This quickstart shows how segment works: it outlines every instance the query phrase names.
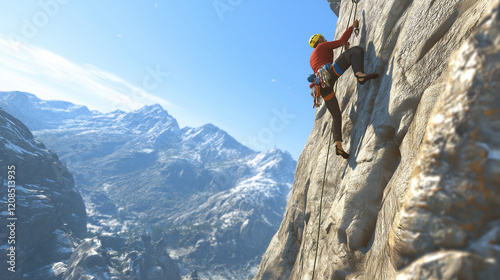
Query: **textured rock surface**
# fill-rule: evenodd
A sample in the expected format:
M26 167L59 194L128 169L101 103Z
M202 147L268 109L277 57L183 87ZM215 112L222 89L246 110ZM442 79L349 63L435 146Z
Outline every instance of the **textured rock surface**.
M103 279L122 280L120 279L135 280L145 279L154 280L181 280L177 266L167 254L166 244L162 240L152 243L150 236L146 235L134 239L127 242L118 236L108 235L86 239L75 250L65 268L64 280L93 279L99 280Z
M51 279L55 278L50 268L51 263L68 259L72 252L71 235L77 236L86 232L86 217L85 208L81 197L74 187L74 181L72 176L61 163L56 154L46 149L42 143L35 141L30 131L18 120L4 111L0 107L0 180L2 187L1 201L2 209L1 215L3 224L0 228L1 251L0 258L0 268L2 279L20 279L25 275L30 279ZM8 251L7 244L8 237L12 235L6 226L8 217L12 217L7 210L8 166L15 165L15 206L14 217L16 218L15 243L16 263L16 273L8 272L7 255Z
M443 262L447 266L453 263L463 263L463 267L446 268L458 274L463 272L465 279L494 279L500 275L500 225L500 45L500 8L496 0L497 5L491 7L490 15L479 25L479 32L474 34L460 49L451 60L449 67L446 88L435 107L427 128L404 204L398 216L394 244L400 250L401 266L416 260L417 264L401 273L411 279L426 279L418 271L427 265L423 255L437 250L468 249L478 255L450 252L445 255L435 256L433 262ZM455 279L456 276L443 274L442 279Z
M362 86L356 85L350 69L340 78L337 92L343 115L344 147L350 151L352 157L347 161L335 156L332 149L328 163L315 279L472 279L494 279L499 274L500 258L499 236L500 204L500 90L498 82L500 78L498 1L373 0L359 1L357 17L360 21L360 37L351 37L351 46L360 44L365 50L365 72L379 72L381 77ZM293 189L281 227L272 240L262 260L256 279L311 279L314 263L319 217L319 203L327 153L331 118L324 106L317 110L314 128L298 163ZM346 29L352 1L341 1L336 38ZM340 1L329 1L332 7Z
M339 12L341 4L341 1L339 0L328 0L331 9L337 17L339 16Z

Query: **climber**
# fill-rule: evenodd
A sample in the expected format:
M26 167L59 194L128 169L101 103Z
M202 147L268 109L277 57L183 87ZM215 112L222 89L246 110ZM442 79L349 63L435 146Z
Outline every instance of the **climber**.
M345 152L342 146L342 135L341 131L342 123L342 119L339 105L333 89L334 84L339 77L352 65L353 71L358 83L363 84L369 80L379 77L378 73L364 74L364 50L358 46L349 49L348 40L352 33L353 29L359 27L359 20L354 20L353 24L345 31L339 40L327 42L321 34L316 34L311 37L309 41L310 46L315 48L310 59L310 64L316 76L312 79L317 81L310 86L317 85L316 89L319 89L321 95L325 101L325 103L333 118L333 133L336 149L336 154L341 156L345 159L349 158L349 154ZM332 65L333 57L333 49L344 46L346 51L339 56ZM327 81L318 82L319 78L327 76Z

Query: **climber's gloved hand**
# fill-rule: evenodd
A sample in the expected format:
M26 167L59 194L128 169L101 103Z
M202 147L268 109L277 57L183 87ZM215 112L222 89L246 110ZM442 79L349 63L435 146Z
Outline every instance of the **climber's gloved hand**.
M359 26L359 21L358 20L354 20L353 24L352 25L353 28L358 28Z
M347 51L349 49L350 45L349 41L348 43L347 41L346 44L344 46L344 50Z

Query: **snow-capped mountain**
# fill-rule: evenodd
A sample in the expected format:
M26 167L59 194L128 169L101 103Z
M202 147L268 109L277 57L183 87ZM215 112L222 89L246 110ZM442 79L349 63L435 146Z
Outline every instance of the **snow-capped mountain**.
M0 180L3 192L0 201L5 207L0 214L5 224L0 230L0 268L3 272L1 279L11 280L26 279L41 280L50 279L57 280L96 279L137 280L141 279L162 280L181 280L178 269L166 251L166 244L163 239L152 241L150 235L130 236L126 239L113 234L102 233L98 236L82 240L81 237L89 237L86 227L87 218L84 203L80 194L75 188L75 182L72 175L60 161L55 153L47 149L44 144L34 139L33 135L23 123L0 108Z
M197 270L201 277L224 277L221 279L239 279L250 277L255 271L262 255L280 223L293 180L296 163L288 153L277 150L256 152L241 144L224 131L211 124L195 128L180 128L175 119L159 105L146 106L133 112L116 111L108 113L100 113L71 103L54 101L43 101L30 94L17 92L0 93L0 107L22 116L24 122L34 131L34 135L60 156L61 160L73 174L86 203L90 229L121 234L152 232L154 238L162 237L166 240L170 255L176 260L181 269L181 274L186 275ZM30 114L24 114L18 102L8 103L13 100L22 100L24 108L29 108Z
M48 101L39 99L34 95L29 93L15 92L0 92L0 97L1 107L7 112L25 124L29 123L28 128L32 131L43 129L59 127L59 122L70 119L74 119L80 116L89 116L93 114L87 107L73 104L69 102L52 100Z

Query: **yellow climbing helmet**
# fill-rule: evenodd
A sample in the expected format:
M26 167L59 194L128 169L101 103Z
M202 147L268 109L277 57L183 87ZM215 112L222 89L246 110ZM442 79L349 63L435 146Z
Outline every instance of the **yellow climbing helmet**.
M318 41L322 36L321 34L315 34L310 38L309 43L309 45L313 48L315 48Z

